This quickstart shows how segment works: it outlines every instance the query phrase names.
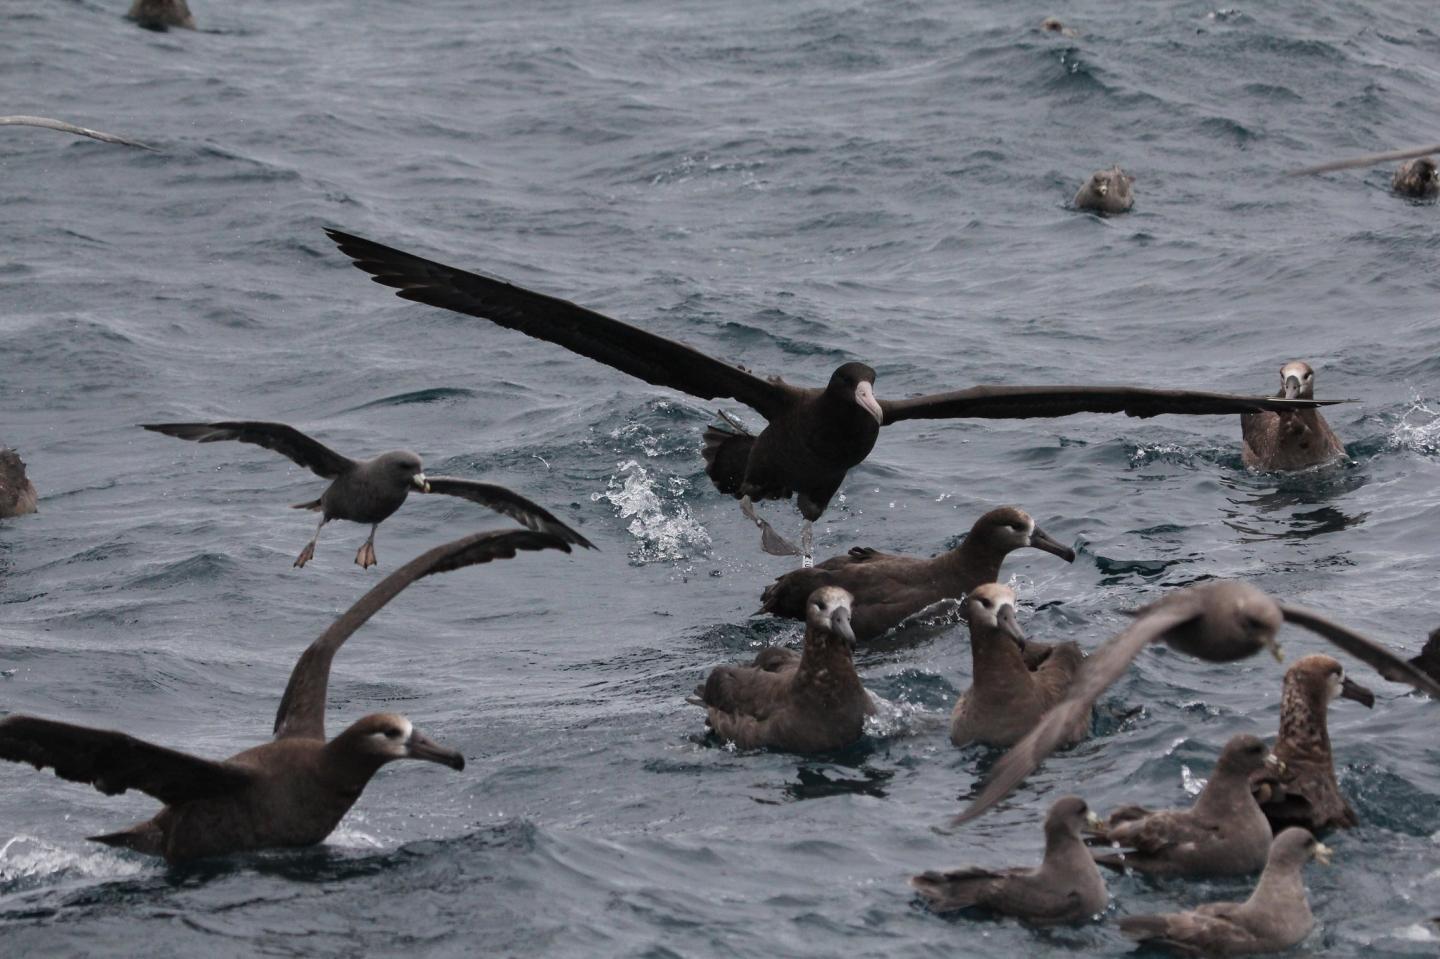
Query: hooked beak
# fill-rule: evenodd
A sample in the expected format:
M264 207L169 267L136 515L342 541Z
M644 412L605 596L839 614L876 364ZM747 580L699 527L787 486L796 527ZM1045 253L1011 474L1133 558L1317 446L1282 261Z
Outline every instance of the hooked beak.
M1329 866L1332 860L1333 850L1322 843L1317 842L1312 853L1314 860L1324 866Z
M1277 775L1284 776L1287 771L1287 766L1280 758L1271 752L1265 759L1265 765L1273 772Z
M1283 397L1286 399L1298 399L1300 394L1301 384L1299 378L1294 376L1290 376L1285 379L1283 386Z
M1076 555L1073 549L1064 546L1047 534L1037 526L1032 530L1029 540L1029 545L1033 547L1053 554L1070 563L1074 562Z
M1342 681L1340 697L1353 700L1368 708L1374 708L1375 697L1372 691L1346 677Z
M1023 648L1026 638L1023 631L1018 623L1014 607L1007 603L1000 606L996 614L999 629L1014 640Z
M1099 833L1104 830L1105 824L1104 820L1100 817L1093 810L1086 813L1086 825L1090 831Z
M851 610L844 606L838 606L831 615L831 632L843 639L849 648L853 650L856 644L856 638L851 625Z
M1284 663L1284 654L1277 640L1272 634L1263 638L1262 643L1271 653L1277 663Z
M429 493L431 489L426 478L425 474L423 472L415 474L412 478L412 484L422 492Z
M873 417L878 425L883 425L883 410L874 395L872 383L862 382L855 387L855 402Z
M1097 192L1102 196L1108 195L1109 184L1105 181L1103 181L1097 185Z
M409 758L442 764L458 771L463 770L465 763L463 755L456 751L444 748L417 730L413 730L407 745L407 754Z

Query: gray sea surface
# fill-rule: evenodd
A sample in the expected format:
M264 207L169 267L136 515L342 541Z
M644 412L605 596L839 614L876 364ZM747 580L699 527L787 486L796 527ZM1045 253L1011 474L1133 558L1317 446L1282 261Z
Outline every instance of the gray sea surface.
M1350 456L1338 467L1284 477L1245 471L1233 417L923 422L890 427L816 528L822 556L860 545L924 554L954 546L984 509L1014 502L1081 554L1072 567L1030 550L1007 563L1031 637L1096 645L1122 628L1126 610L1206 577L1242 577L1413 653L1440 619L1435 577L1440 508L1440 210L1389 194L1390 167L1284 180L1286 168L1434 140L1440 49L1433 2L1107 3L773 2L190 2L203 30L150 33L122 20L126 0L0 2L0 113L46 114L153 143L153 154L24 127L0 129L0 442L19 448L42 495L39 515L0 523L0 709L108 727L217 758L262 741L297 653L380 576L434 544L506 521L460 501L413 501L380 529L378 571L351 563L365 529L332 523L307 569L290 567L314 521L287 505L315 497L324 483L270 452L238 444L192 445L140 431L139 422L247 418L287 421L356 456L409 445L436 471L504 483L549 506L598 544L601 553L529 555L420 582L399 597L343 648L332 676L331 729L372 710L398 710L470 760L464 773L416 763L386 768L326 845L173 868L84 840L153 814L145 795L107 796L19 765L0 768L0 951L9 956L1089 956L1127 953L1113 918L1247 895L1250 881L1160 882L1115 877L1106 921L1043 934L1009 921L937 918L916 903L905 879L919 869L1038 862L1042 813L1056 796L1077 791L1095 807L1186 805L1228 736L1276 731L1281 670L1269 659L1215 666L1157 649L1100 700L1094 738L1051 759L998 810L955 834L940 831L996 755L949 746L944 719L971 672L965 629L945 618L860 655L862 677L886 703L860 747L830 758L735 752L707 740L687 694L711 667L799 637L798 625L753 618L762 586L787 569L703 475L699 436L720 406L755 424L747 409L691 399L479 320L401 301L357 272L320 231L331 225L583 303L757 370L816 385L848 358L874 364L881 397L993 384L1110 382L1268 394L1287 359L1312 362ZM1335 865L1306 873L1318 925L1298 956L1435 956L1440 905L1440 748L1436 704L1354 666L1379 701L1332 709L1338 773L1363 825L1334 839ZM1137 177L1134 213L1104 220L1068 206L1088 172L1118 162ZM1282 636L1291 659L1328 647L1291 627ZM1080 31L1069 38L1037 30L1052 12ZM799 514L771 503L764 514L793 534Z

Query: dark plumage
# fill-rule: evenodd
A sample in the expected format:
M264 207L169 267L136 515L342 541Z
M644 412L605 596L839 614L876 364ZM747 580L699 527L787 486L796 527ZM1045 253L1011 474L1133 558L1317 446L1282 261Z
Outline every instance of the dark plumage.
M933 871L913 877L909 882L937 912L977 907L1042 926L1089 921L1105 911L1109 895L1103 879L1080 835L1085 824L1098 825L1099 821L1080 798L1068 795L1053 803L1045 820L1045 853L1040 867L993 870L973 867L943 872Z
M1263 873L1251 897L1245 903L1210 903L1182 913L1122 917L1119 922L1122 933L1149 946L1167 948L1188 956L1235 956L1284 951L1306 939L1314 925L1303 881L1303 866L1311 859L1328 865L1331 851L1302 828L1290 828L1279 834L1271 845Z
M1263 411L1241 415L1243 445L1241 458L1247 467L1260 470L1299 470L1331 462L1345 456L1344 446L1317 408L1282 412ZM1314 395L1314 370L1303 361L1292 361L1280 368L1281 388L1276 396L1291 399L1311 399Z
M1440 683L1377 643L1308 610L1279 603L1251 585L1233 581L1215 581L1178 590L1139 611L1133 625L1097 649L1080 668L1065 698L1047 713L1040 723L992 767L988 780L967 809L954 820L958 823L974 819L1005 796L1059 746L1080 718L1088 715L1098 696L1123 674L1138 653L1152 642L1162 642L1183 653L1214 662L1236 661L1268 648L1279 658L1276 634L1284 620L1313 631L1374 668L1385 679L1408 684L1432 695L1440 695Z
M1135 177L1126 174L1118 165L1109 169L1096 171L1080 188L1072 202L1076 209L1100 213L1115 214L1127 212L1132 208L1134 199L1132 187Z
M1430 633L1425 645L1420 653L1408 661L1413 665L1440 684L1440 629L1436 629Z
M804 619L806 600L815 589L825 585L843 588L854 597L853 630L860 643L878 637L910 616L944 599L962 599L974 586L998 580L1002 560L1014 550L1031 546L1072 562L1075 554L1038 528L1030 515L1015 507L1003 507L989 511L979 518L959 547L931 558L923 559L858 547L810 568L794 570L776 579L762 594L762 612L793 619Z
M951 715L950 740L958 747L974 742L1007 748L1025 736L1051 707L1064 698L1084 658L1078 645L1068 642L1050 647L1044 660L1032 668L1024 654L1025 636L1016 620L1015 593L1009 587L990 582L972 589L967 598L973 669L972 686L961 696ZM1060 745L1076 743L1088 734L1089 716L1078 716Z
M333 229L326 232L376 282L395 288L399 297L483 318L533 337L552 342L652 384L676 389L702 399L733 398L751 407L768 422L757 436L733 424L712 428L705 436L703 455L716 488L741 500L786 499L794 495L807 524L819 518L849 471L870 455L881 426L908 419L1050 417L1085 412L1121 412L1142 418L1162 414L1234 414L1261 409L1287 409L1316 405L1314 401L1291 401L1183 391L1101 386L981 387L902 400L876 401L873 368L853 361L836 369L823 389L795 387L778 378L764 379L693 349L566 301L429 260ZM767 537L768 549L808 554L808 524L799 550L776 537Z
M1412 198L1433 198L1440 194L1440 172L1434 159L1428 156L1410 160L1397 169L1392 179L1392 188L1395 193Z
M185 0L135 0L126 16L140 26L150 30L164 31L172 27L187 29L196 29L196 24Z
M311 845L325 840L382 765L398 759L420 759L463 769L464 757L429 740L404 717L386 712L366 716L326 743L324 721L330 668L334 655L349 636L411 582L428 575L515 556L518 550L569 549L567 543L549 534L518 530L474 534L429 551L383 579L306 649L295 666L277 712L273 740L221 761L206 760L113 732L25 716L0 719L0 759L53 768L62 779L90 783L107 796L137 788L166 804L154 818L122 831L90 838L175 862L254 849Z
M763 649L750 665L716 667L696 690L692 703L706 707L708 725L716 734L744 749L767 747L795 753L822 753L848 747L862 736L865 717L874 709L851 660L854 636L850 628L850 596L841 589L825 586L810 597L803 648L799 654L784 648Z
M313 556L320 529L333 518L371 524L371 533L356 555L355 562L365 568L377 564L373 542L378 525L399 509L411 490L461 497L505 515L533 530L549 533L571 544L594 549L592 544L543 508L503 487L450 477L426 478L419 455L407 450L390 451L367 460L354 460L342 455L286 424L250 421L208 423L146 424L143 429L202 443L234 440L254 444L277 452L332 483L317 500L294 506L323 513L315 534L293 563L302 568Z
M15 450L0 446L0 519L9 518L36 512L37 506L37 493L27 475L25 465Z

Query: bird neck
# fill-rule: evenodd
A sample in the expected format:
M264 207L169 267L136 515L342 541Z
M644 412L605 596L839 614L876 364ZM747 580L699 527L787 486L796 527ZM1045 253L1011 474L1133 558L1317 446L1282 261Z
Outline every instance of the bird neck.
M861 685L851 654L843 640L807 627L801 658L794 682L798 686L837 691Z
M358 798L372 777L387 760L373 753L360 751L342 734L326 744L322 754L320 774L337 792L348 797L351 802Z
M1327 713L1328 707L1321 693L1301 689L1299 683L1287 683L1282 696L1280 730L1275 752L1283 760L1289 761L1296 758L1325 758L1331 756L1331 745L1328 734Z
M1079 836L1067 829L1059 829L1046 832L1046 842L1042 866L1044 870L1062 870L1069 875L1078 869L1097 870L1091 853Z
M978 627L972 624L971 635L971 646L974 680L976 686L980 685L982 674L988 691L1004 694L1019 692L1021 687L1029 686L1031 677L1020 647L1009 635L990 627Z
M1234 810L1247 799L1252 806L1256 803L1250 790L1249 777L1244 775L1227 774L1217 768L1210 778L1193 807L1194 811L1203 816L1225 818L1233 815Z
M1279 864L1268 863L1250 898L1241 906L1242 910L1256 914L1258 919L1274 924L1282 921L1288 924L1298 922L1308 925L1313 923L1303 879L1302 864L1291 863ZM1276 914L1276 904L1298 902L1301 912L1297 915L1287 907L1283 916Z
M982 583L997 582L1005 553L999 553L980 537L972 533L957 547L942 555L938 561L948 575L959 582L959 591L964 592Z

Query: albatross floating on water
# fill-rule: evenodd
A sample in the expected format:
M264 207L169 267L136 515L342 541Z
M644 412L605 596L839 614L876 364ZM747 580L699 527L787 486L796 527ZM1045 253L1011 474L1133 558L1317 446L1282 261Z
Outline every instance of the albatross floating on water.
M512 557L520 550L571 550L563 540L545 533L515 530L477 533L430 550L386 577L348 610L303 652L292 672L275 718L274 739L222 761L208 760L114 732L21 715L0 719L0 759L53 768L59 778L91 784L109 796L135 788L166 804L154 818L118 832L91 837L94 841L163 857L170 863L263 848L306 846L325 840L382 765L401 759L417 759L464 769L464 756L431 741L402 716L390 712L365 716L327 743L324 723L330 667L336 652L353 633L407 585L425 576Z
M1344 446L1317 408L1279 412L1265 411L1241 415L1242 435L1242 459L1246 467L1259 470L1298 470L1328 463L1345 456ZM1276 396L1291 399L1310 399L1314 397L1315 371L1306 363L1298 360L1286 363L1280 370L1281 388Z
M405 450L390 451L367 460L351 460L287 424L252 421L207 423L145 424L144 429L170 436L205 443L231 440L257 445L277 452L332 483L318 499L293 506L323 513L314 535L292 565L302 568L313 556L320 529L333 518L372 524L370 535L357 553L355 562L365 568L377 564L373 542L378 525L399 509L412 489L425 493L445 494L467 499L514 519L530 529L549 533L571 544L593 549L591 543L540 506L503 487L451 477L426 477L418 454Z
M37 512L37 492L27 475L25 465L15 450L0 446L0 520Z
M712 427L705 433L703 453L708 474L719 491L741 500L748 517L752 500L795 498L805 521L799 549L772 534L761 538L767 550L781 555L799 554L810 565L812 528L851 469L865 460L876 443L881 426L912 419L1057 417L1085 412L1121 413L1143 418L1163 414L1212 415L1314 407L1318 402L1175 390L1158 390L1116 386L985 386L900 400L877 399L874 368L852 361L837 367L825 388L798 387L777 378L766 379L671 340L647 332L565 300L533 292L498 279L455 268L334 229L326 229L339 248L378 283L395 288L399 297L479 317L558 345L648 382L705 399L731 398L750 406L768 422L757 436L734 424Z

